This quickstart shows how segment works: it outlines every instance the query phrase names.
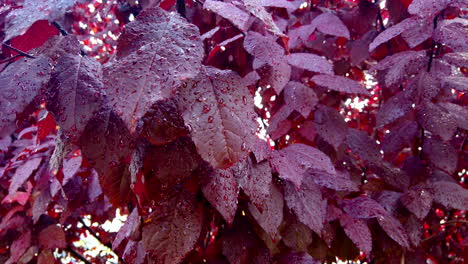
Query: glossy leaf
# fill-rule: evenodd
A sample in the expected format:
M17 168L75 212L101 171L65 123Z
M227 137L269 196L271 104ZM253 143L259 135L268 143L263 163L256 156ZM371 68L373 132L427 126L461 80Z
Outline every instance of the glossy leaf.
M203 3L203 8L213 12L224 18L228 20L238 28L242 31L247 31L249 24L250 15L244 11L233 5L235 4L222 2L218 1L208 0Z
M344 230L346 234L356 245L358 247L367 255L369 255L372 249L372 242L371 233L369 228L364 220L354 218L346 214L342 214L339 219L340 223Z
M333 67L326 59L320 56L314 54L306 53L293 53L287 56L290 65L306 70L314 72L333 75L334 74Z
M329 89L345 93L356 94L362 94L367 95L370 93L358 82L345 77L340 76L324 75L316 75L310 79L318 85L325 87Z
M312 26L317 27L315 28L325 34L331 35L339 37L343 37L349 39L350 35L349 31L343 22L335 15L331 13L322 13L314 19L311 23Z
M284 89L284 99L286 104L291 108L295 110L305 117L308 117L310 113L315 106L318 102L317 96L313 90L302 83L291 81L286 86Z

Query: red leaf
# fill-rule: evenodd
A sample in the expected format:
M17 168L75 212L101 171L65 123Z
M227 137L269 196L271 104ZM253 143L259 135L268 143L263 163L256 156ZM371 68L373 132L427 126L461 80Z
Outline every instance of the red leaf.
M290 65L306 70L314 72L333 75L334 73L333 66L328 60L323 57L314 54L308 53L292 53L287 56L288 61Z
M364 220L354 218L346 214L342 214L339 219L340 223L344 230L346 234L353 242L353 243L367 255L369 255L372 249L372 240L371 233L368 226Z
M307 169L311 169L325 172L332 175L336 174L335 169L329 157L319 150L310 146L298 143L296 143L278 151L274 151L270 160L272 166L279 174L280 178L286 179L295 184L298 188L300 187Z
M250 15L244 11L235 6L234 4L211 0L206 0L203 5L203 8L213 12L222 17L228 20L235 26L245 33L250 26L251 22L249 21Z
M203 220L203 213L201 205L192 194L185 193L179 193L168 199L160 202L160 206L148 219L143 227L142 234L142 240L144 249L151 254L151 258L154 263L180 263L184 258L193 248L201 233Z
M294 212L300 222L304 223L311 229L318 234L321 234L326 215L326 211L327 204L326 200L323 200L320 188L313 182L311 178L305 177L303 182L300 189L299 189L290 183L286 183L285 188L285 201L288 208Z
M319 74L311 78L312 81L318 85L325 87L329 89L345 93L356 94L360 94L369 95L370 93L364 88L362 84L358 82L345 77L339 76L325 75Z
M47 58L41 56L35 59L23 59L13 63L0 73L0 137L7 135L14 131L16 127L15 125L16 115L21 114L28 105L34 101L49 80L51 67ZM21 90L17 88L21 86Z
M220 168L226 168L238 161L244 158L252 147L255 139L255 132L258 126L255 120L256 115L253 109L253 102L248 90L243 84L242 79L235 73L231 71L222 71L211 67L207 67L203 74L185 84L180 92L181 99L180 109L186 124L190 129L192 138L201 157L215 167Z
M114 109L122 118L133 133L139 119L143 117L154 103L172 97L184 80L195 77L201 69L201 62L203 55L202 44L198 30L194 25L188 23L177 14L166 12L159 8L148 8L141 12L137 19L133 22L128 24L119 40L117 55L119 59L112 62L104 68L104 78L110 102Z
M332 108L322 105L321 104L314 114L314 126L320 136L327 142L333 146L337 149L342 143L346 137L348 129L348 126L345 121L343 117L339 112Z
M60 34L56 27L50 25L48 21L44 20L39 20L32 24L28 30L23 35L15 37L9 41L12 46L20 50L25 52L41 46L52 36ZM12 52L13 54L17 54L16 52Z
M65 248L67 245L65 234L62 228L56 225L49 225L49 226L42 230L39 235L39 241L42 247L48 249Z
M295 110L303 116L307 118L312 110L318 102L317 96L313 90L300 82L290 81L284 89L284 98L285 102L290 108Z
M217 209L229 225L232 225L237 208L238 204L238 200L239 186L231 171L218 169L218 170L203 172L202 180L202 191L205 197L210 203L213 207Z
M338 37L343 37L349 39L350 39L350 34L347 28L341 20L335 15L327 12L328 13L323 13L317 16L311 23L312 26L317 27L315 28L325 34L332 35Z
M457 183L448 182L442 181L438 181L433 183L432 184L432 190L433 196L435 201L441 204L447 208L451 208L461 210L468 210L468 191Z

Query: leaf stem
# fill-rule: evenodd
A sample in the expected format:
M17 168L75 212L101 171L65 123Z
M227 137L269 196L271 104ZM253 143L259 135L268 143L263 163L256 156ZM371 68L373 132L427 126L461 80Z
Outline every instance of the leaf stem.
M57 29L60 33L63 36L67 36L68 34L68 33L58 22L54 21L53 23L52 21L52 25L57 28Z

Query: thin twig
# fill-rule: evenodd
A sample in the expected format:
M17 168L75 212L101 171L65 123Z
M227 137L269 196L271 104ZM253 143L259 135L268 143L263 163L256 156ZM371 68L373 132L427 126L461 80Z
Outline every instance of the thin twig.
M2 45L18 53L23 56L30 58L35 58L35 57L24 52L16 48L11 46L11 45L4 43L2 43Z
M437 46L438 51L440 51L439 48L440 44L439 46L438 43L436 41L432 40L431 49L430 47L429 56L429 61L427 67L427 72L430 72L432 65L433 59L435 55L435 46ZM439 16L436 16L433 21L433 28L434 30L438 27L437 26Z
M53 23L52 21L52 25L57 28L57 29L61 34L61 35L65 36L69 34L68 33L58 22L54 21Z
M91 262L87 259L81 254L75 250L70 246L69 246L65 249L70 252L72 256L82 261L86 264L92 264L92 262Z
M112 246L110 243L104 243L97 233L82 220L84 219L79 218L78 220L89 233L97 240L103 245L111 250L117 256L118 256L120 263L125 263L123 259L119 256L118 255L118 254L113 251Z

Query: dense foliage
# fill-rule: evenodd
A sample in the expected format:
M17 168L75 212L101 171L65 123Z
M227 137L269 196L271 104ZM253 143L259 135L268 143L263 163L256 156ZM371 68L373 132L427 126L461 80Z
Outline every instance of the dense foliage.
M92 255L77 243L86 232L118 255L119 263L316 263L352 260L373 263L463 263L466 252L468 193L466 187L468 110L468 25L466 0L395 0L379 1L355 0L244 0L240 1L190 0L93 1L77 0L2 0L0 10L2 44L0 82L0 263L51 263L78 260L88 263L110 263L111 254ZM104 229L101 224L114 218L117 208L129 216L117 234Z

